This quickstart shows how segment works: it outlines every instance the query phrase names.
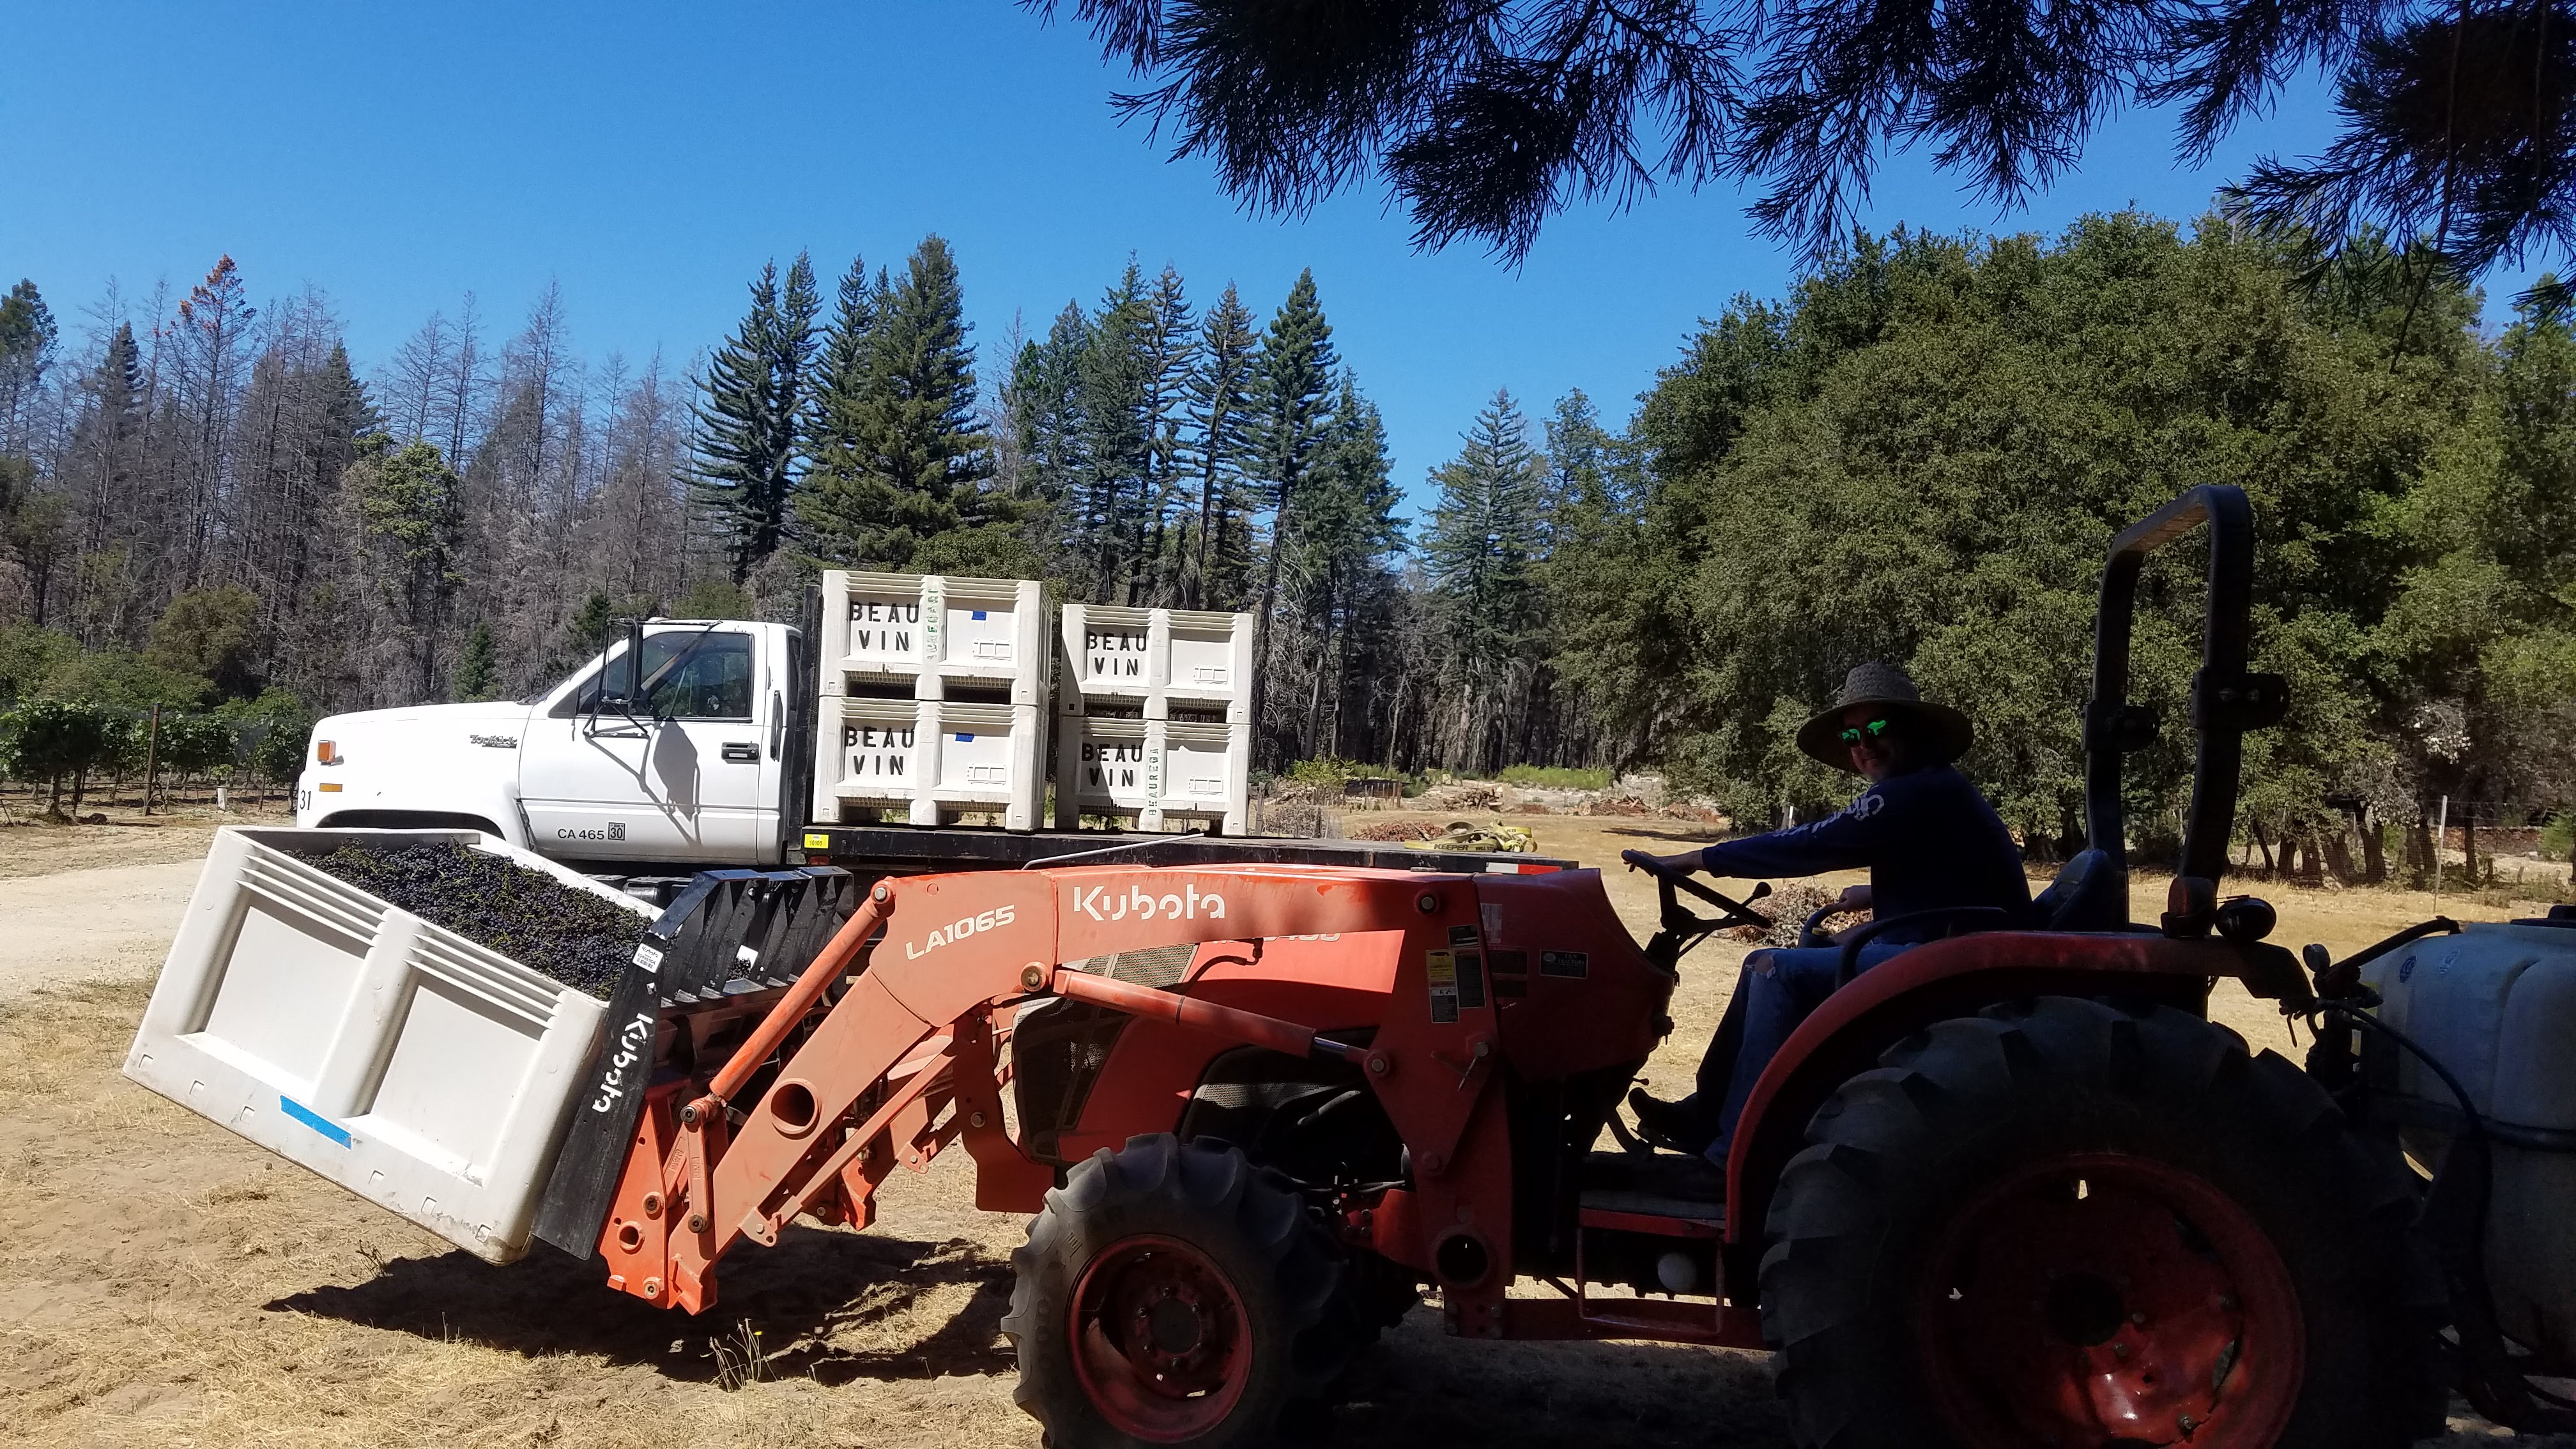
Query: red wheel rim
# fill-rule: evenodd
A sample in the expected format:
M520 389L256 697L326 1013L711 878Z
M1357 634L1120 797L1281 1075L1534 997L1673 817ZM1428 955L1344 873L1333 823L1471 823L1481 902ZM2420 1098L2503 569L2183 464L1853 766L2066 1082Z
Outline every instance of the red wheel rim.
M1970 1445L2190 1445L2194 1449L2262 1449L2285 1429L2303 1379L2305 1332L2296 1292L2278 1251L2244 1209L2206 1180L2171 1164L2121 1153L2062 1155L2017 1172L1966 1203L1936 1240L1918 1298L1917 1324L1930 1398L1957 1438Z
M1203 1435L1224 1421L1240 1399L1250 1372L1252 1345L1247 1316L1230 1281L1204 1253L1187 1244L1161 1236L1135 1236L1110 1244L1084 1270L1071 1299L1070 1339L1075 1372L1089 1400L1117 1430L1147 1442L1178 1442Z

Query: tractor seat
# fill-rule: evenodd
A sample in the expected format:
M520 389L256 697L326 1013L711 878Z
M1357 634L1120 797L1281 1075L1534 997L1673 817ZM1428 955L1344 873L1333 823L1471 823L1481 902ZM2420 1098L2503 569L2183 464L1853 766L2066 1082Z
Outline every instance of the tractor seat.
M1701 1156L1672 1153L1641 1154L1611 1151L1590 1153L1582 1174L1580 1200L1581 1207L1666 1217L1713 1220L1723 1217L1725 1171Z
M2121 930L2127 925L2128 905L2124 874L2116 869L2108 853L2098 848L2081 851L2064 864L2051 883L2033 902L2034 916L2041 930L2067 932L2104 932Z

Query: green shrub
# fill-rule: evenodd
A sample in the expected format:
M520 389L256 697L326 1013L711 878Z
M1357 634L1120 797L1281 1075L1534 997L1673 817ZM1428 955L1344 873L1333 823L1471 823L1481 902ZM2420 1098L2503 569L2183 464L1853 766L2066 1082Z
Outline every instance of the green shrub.
M5 735L14 771L26 780L48 782L48 812L59 816L62 787L67 779L73 786L73 810L78 811L88 774L112 761L121 743L123 719L115 713L97 705L41 698L19 704L0 719L0 735Z
M301 772L315 720L298 696L286 689L272 686L252 700L238 700L225 704L218 713L236 725L240 742L235 757L244 759L253 776L270 784L291 785Z
M2551 815L2543 825L2539 836L2538 849L2544 859L2557 860L2569 860L2576 852L2576 812L2562 811Z
M177 775L204 774L227 768L233 763L236 737L231 722L211 714L175 715L165 713L160 723L159 766Z
M1572 767L1553 767L1516 764L1505 767L1501 774L1502 781L1513 785L1534 788L1598 790L1610 788L1614 780L1608 769Z
M1288 766L1287 777L1292 783L1321 786L1334 790L1340 789L1344 781L1354 777L1375 774L1371 768L1355 761L1326 757L1317 759L1295 761Z

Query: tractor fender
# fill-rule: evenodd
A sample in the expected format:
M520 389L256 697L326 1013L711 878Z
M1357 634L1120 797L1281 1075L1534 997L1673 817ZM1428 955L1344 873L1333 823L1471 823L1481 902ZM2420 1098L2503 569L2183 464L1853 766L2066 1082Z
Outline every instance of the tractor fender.
M1936 1020L1973 1014L1995 1002L2042 995L2131 997L2150 1000L2205 1017L2208 991L2217 977L2237 977L2258 997L2304 1003L2309 986L2291 953L2277 946L2212 939L2172 939L2152 934L1997 932L1968 935L1911 947L1839 988L1798 1027L1758 1080L1741 1115L1727 1164L1727 1240L1734 1248L1757 1251L1781 1167L1805 1145L1806 1127L1816 1110L1844 1080L1873 1067L1886 1049Z

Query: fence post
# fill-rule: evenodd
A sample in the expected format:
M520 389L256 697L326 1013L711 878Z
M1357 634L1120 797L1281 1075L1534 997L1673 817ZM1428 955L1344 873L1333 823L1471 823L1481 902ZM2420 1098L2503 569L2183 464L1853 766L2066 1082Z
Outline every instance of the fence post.
M161 706L156 702L152 707L148 732L143 815L148 817L152 814L155 774L157 763L157 740Z
M2433 894L2438 897L2441 885L2442 855L2447 843L2447 821L2448 799L2446 794L2440 797L2438 821L2434 839L2433 860Z

